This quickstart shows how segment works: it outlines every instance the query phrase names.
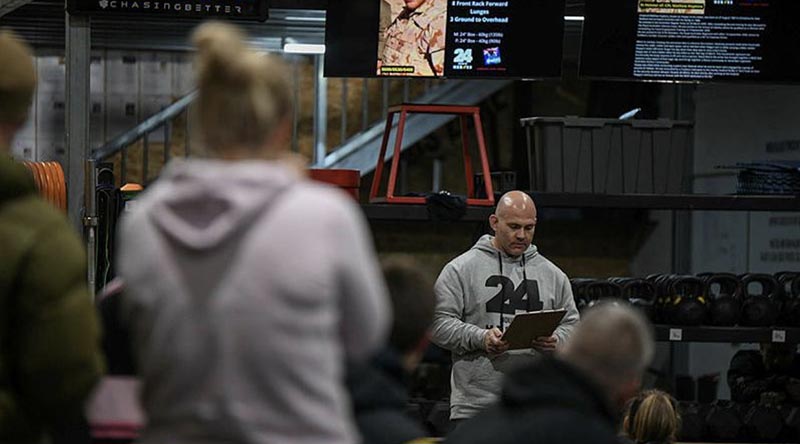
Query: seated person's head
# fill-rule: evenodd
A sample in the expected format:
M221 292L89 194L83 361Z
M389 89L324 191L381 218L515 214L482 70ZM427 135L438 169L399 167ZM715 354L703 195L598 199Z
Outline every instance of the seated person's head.
M760 343L760 350L765 367L769 371L782 372L788 370L791 366L795 357L797 349L797 344L781 343Z
M580 369L605 391L611 405L621 410L627 401L639 391L642 377L654 354L654 344L651 325L640 312L629 306L611 303L601 303L586 311L582 319L565 345L560 351L561 358Z
M673 443L680 428L681 420L676 408L676 403L673 397L659 390L648 390L643 392L629 402L623 421L623 430L627 437L637 443L662 444L668 444Z
M394 257L383 261L383 271L390 295L393 309L394 319L390 337L390 344L394 350L403 355L403 363L406 370L411 371L415 368L427 345L429 329L432 322L435 305L435 296L433 290L433 283L429 276L414 264L409 257Z

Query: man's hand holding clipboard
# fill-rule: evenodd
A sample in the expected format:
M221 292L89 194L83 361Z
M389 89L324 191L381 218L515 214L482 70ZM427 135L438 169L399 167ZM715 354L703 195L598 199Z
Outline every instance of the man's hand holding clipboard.
M567 312L563 309L558 310L549 310L525 313L517 315L502 336L501 341L507 343L509 350L533 348L543 352L554 352L557 344L557 338L552 335Z

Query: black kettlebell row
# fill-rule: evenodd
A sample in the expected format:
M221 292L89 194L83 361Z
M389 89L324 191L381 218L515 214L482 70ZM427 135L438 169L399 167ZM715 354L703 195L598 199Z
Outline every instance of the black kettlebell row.
M800 407L766 405L754 403L750 404L741 404L725 400L718 400L708 405L694 402L679 402L678 406L683 424L678 439L685 442L702 441L741 442L800 442Z
M703 325L764 327L777 326L800 327L800 272L782 272L774 275L757 273L738 275L727 273L704 273L696 275L656 274L643 279L615 277L602 280L581 278L571 279L574 298L579 311L591 306L599 301L608 299L626 301L640 308L653 322L689 326Z

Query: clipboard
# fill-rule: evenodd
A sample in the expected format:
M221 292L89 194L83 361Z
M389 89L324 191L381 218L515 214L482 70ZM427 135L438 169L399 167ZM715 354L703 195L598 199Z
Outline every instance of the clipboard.
M515 316L512 322L503 334L502 339L509 342L509 350L523 349L527 349L531 348L531 344L537 337L548 336L550 337L568 311L562 308L557 310L546 310L519 314Z

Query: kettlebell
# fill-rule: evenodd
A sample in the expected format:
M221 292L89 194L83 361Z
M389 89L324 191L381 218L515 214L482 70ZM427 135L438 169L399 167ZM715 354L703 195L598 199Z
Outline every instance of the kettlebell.
M743 432L743 425L742 418L736 406L732 401L726 400L718 400L712 404L706 418L706 424L708 436L710 440L725 442L735 442L739 440Z
M587 284L595 281L595 279L587 278L571 278L570 283L572 288L573 296L574 301L577 309L581 312L590 305L591 302L586 294L586 288Z
M773 275L778 282L784 294L789 294L792 290L792 284L794 280L800 273L800 272L786 271L781 271L783 272L778 272Z
M800 273L796 272L781 272L774 275L780 286L783 294L783 300L782 309L778 321L780 325L795 327L800 327Z
M708 320L710 325L719 326L734 326L739 322L742 306L742 282L736 275L729 273L714 273L705 275L706 292L709 303L709 313Z
M668 282L675 275L667 274L655 274L647 276L646 280L655 286L656 292L656 298L654 302L656 323L667 323L671 322L671 310Z
M739 322L744 326L761 327L773 326L778 319L780 311L780 306L779 283L772 275L766 274L745 274L742 279L742 285L744 297L742 305L742 314Z
M629 278L611 278L610 281L621 286L623 299L627 300L630 304L639 309L649 319L653 322L656 322L656 310L655 303L657 296L656 288L654 284L643 279Z
M585 292L588 299L590 300L589 307L603 300L609 300L622 301L622 290L619 285L605 280L596 280L586 285Z
M670 320L674 325L695 326L703 324L706 320L708 307L707 301L705 297L705 285L701 279L693 276L679 276L672 279L669 285L670 295Z
M788 306L789 320L794 327L800 327L800 272L793 280L791 287L790 297L791 303L786 302ZM798 416L798 420L800 420L800 413ZM787 309L783 310L787 312Z

